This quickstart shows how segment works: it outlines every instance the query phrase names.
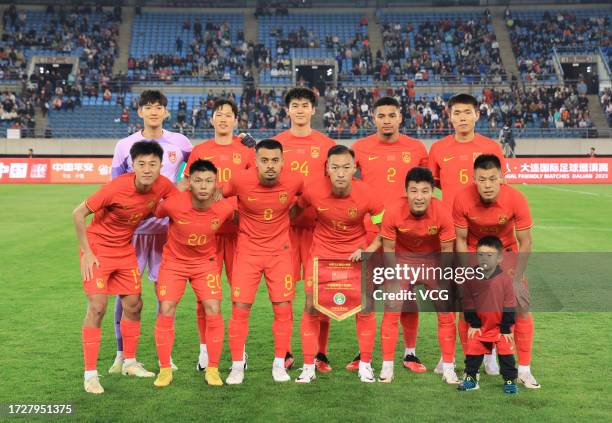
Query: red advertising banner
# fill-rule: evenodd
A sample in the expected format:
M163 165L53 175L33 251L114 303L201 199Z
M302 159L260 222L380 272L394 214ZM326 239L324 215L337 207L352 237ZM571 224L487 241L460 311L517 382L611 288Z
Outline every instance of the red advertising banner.
M340 321L345 319L357 313L362 309L361 300L361 262L353 262L343 259L326 259L314 257L314 264L313 297L315 308L324 314L335 320Z
M0 158L0 183L58 183L81 184L102 184L111 180L111 158L71 158L67 159L61 158Z
M608 158L583 158L513 158L507 159L507 169L506 179L508 183L561 184L597 184L612 183L612 175L609 169L612 169L612 159Z

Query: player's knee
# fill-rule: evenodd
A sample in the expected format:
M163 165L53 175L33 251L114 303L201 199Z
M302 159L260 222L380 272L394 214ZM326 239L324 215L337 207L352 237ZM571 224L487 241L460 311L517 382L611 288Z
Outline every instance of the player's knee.
M445 324L449 325L455 323L455 313L447 312L441 312L437 313L437 315L438 320L439 324Z
M205 314L209 316L212 315L218 315L220 312L220 301L214 300L210 301L206 301L204 302L204 306Z
M88 317L95 323L99 324L102 320L104 316L106 309L106 305L107 305L106 301L93 301L88 304Z
M177 304L173 302L168 301L164 301L162 302L161 302L159 311L161 315L166 316L174 316L176 311L176 308Z
M123 301L123 310L125 315L131 320L138 320L143 306L142 298L139 296L136 298L125 297Z

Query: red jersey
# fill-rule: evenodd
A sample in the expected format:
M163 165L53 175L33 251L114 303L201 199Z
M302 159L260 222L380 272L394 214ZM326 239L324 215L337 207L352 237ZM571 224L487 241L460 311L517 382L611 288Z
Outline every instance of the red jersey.
M107 250L112 253L113 257L127 255L133 253L132 237L136 228L142 220L152 215L160 199L165 198L178 191L169 179L161 175L156 180L150 190L145 193L139 192L135 187L135 173L126 173L109 182L88 198L85 203L89 210L96 214L86 230L90 244L98 246L98 251Z
M302 137L293 135L290 130L286 130L273 137L283 145L283 154L285 166L293 173L299 173L307 184L324 176L328 150L335 145L334 141L320 132L312 129L310 135ZM311 207L303 211L298 217L291 222L292 226L309 227L314 227L316 212Z
M407 197L403 197L390 204L385 210L382 222L381 237L396 241L396 252L423 253L441 252L441 243L455 240L455 232L451 214L444 206L440 200L433 198L426 212L421 216L416 216L411 213Z
M505 173L506 165L502 150L499 144L493 140L476 133L472 141L466 142L457 142L454 135L449 135L435 142L430 148L428 166L432 171L434 178L441 189L444 203L451 211L456 194L473 181L474 172L473 167L474 160L481 154L494 154L500 159L502 166L502 174Z
M216 143L214 139L207 140L195 147L191 153L187 162L183 173L184 177L189 177L189 168L193 162L199 159L211 161L217 168L217 180L221 183L229 182L235 174L254 166L255 164L255 155L254 150L243 145L240 137L234 136L232 144L226 145L221 145ZM230 219L225 221L218 231L219 234L237 233L237 225ZM235 199L232 199L234 208L238 207Z
M234 208L230 201L224 199L218 202L213 203L208 210L200 210L193 208L191 192L187 191L173 196L162 202L155 211L156 217L170 217L170 223L168 233L168 239L163 250L163 257L179 263L191 266L196 266L211 258L216 258L216 250L215 233L221 228L222 223L233 216Z
M506 184L501 184L497 199L491 203L483 203L479 194L476 185L472 184L458 193L455 199L453 210L453 218L456 227L468 229L467 243L469 252L475 252L478 240L484 236L495 235L500 239L506 251L518 252L518 245L514 232L531 228L533 224L527 200L521 192Z
M418 166L427 166L428 156L424 144L420 141L402 134L399 135L399 139L394 142L384 142L375 134L356 141L352 146L356 157L356 161L361 173L361 179L377 191L385 203L390 202L405 195L405 177L409 170Z
M488 342L495 342L499 340L502 317L504 309L511 309L516 307L516 297L513 286L512 279L500 269L498 268L490 278L480 280L475 278L467 280L463 286L463 305L464 311L475 311L481 323L481 335L477 337L479 341Z
M332 258L347 257L359 248L367 248L366 230L363 217L367 214L375 215L383 212L383 206L379 196L364 182L353 179L351 193L346 197L339 197L333 194L331 182L327 176L307 186L297 202L301 208L311 206L317 211L317 220L313 235L313 242L310 255Z
M237 244L237 253L246 253L252 255L272 255L290 249L289 230L290 221L289 211L296 199L296 195L301 194L303 187L303 179L287 171L282 171L277 184L272 186L260 185L257 168L251 168L236 175L233 179L223 186L223 193L225 197L238 196L239 230Z

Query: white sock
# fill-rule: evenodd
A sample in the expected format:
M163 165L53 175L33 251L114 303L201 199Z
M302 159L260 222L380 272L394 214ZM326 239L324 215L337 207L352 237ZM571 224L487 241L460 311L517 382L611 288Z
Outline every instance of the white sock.
M494 355L492 354L484 354L484 361L489 361L494 360Z
M315 369L315 364L304 364L303 367L304 370L310 370L314 371Z
M244 369L244 361L233 361L232 366L232 368L243 369Z
M394 361L383 361L382 366L384 367L388 366L393 367L394 365Z
M200 344L200 355L208 354L207 353L207 345L205 344Z
M126 367L133 364L136 364L136 360L135 358L129 359L125 358L127 359L124 359L124 363L123 363Z
M530 373L530 365L525 366L523 365L518 365L518 372L521 373Z
M280 367L284 368L285 364L284 366L285 361L284 357L278 358L280 357L275 357L274 359L273 366L276 367Z
M116 354L116 360L123 360L124 358L123 351L117 351Z
M370 365L372 363L368 362L360 361L359 363L359 367L360 371L363 367Z
M405 352L404 355L415 355L416 357L416 348L405 348Z
M444 362L442 363L443 369L444 371L449 370L454 370L455 365L453 364L455 363L448 363Z
M84 374L84 379L87 380L92 377L94 376L98 376L98 374L97 370L92 370L94 371L85 371Z

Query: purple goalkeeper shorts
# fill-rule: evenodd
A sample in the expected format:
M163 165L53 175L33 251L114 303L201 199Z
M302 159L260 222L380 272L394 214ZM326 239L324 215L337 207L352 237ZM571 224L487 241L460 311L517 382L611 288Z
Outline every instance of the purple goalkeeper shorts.
M167 238L167 233L160 234L151 235L143 234L135 234L133 238L133 244L135 248L140 273L143 274L146 266L148 269L148 279L151 281L156 282L158 277L159 268L161 263L163 248Z

